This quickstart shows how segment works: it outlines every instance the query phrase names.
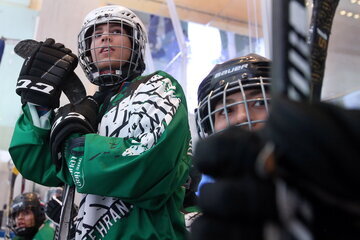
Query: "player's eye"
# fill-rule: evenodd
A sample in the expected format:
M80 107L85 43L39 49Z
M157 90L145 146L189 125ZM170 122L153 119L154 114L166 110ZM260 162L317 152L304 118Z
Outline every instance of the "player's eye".
M254 107L258 107L265 106L265 101L262 99L258 99L260 100L255 101L253 105Z
M98 38L102 36L102 33L98 32L97 34L95 31L94 36L94 38Z
M226 107L221 107L220 111L218 113L219 115L224 116L225 116L227 112L228 116L230 114L234 111L234 106L229 107L225 106Z
M110 34L113 34L111 35L116 34L123 34L124 32L121 27L115 27L110 30Z
M265 105L265 101L267 101L267 104L269 104L269 100L264 100L262 97L261 99L259 99L255 101L254 101L252 106L255 107L264 107Z

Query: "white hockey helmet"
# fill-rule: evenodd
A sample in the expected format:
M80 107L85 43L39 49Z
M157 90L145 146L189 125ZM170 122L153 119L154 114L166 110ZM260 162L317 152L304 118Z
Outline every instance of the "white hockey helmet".
M125 81L130 81L141 74L145 69L145 65L144 61L145 55L145 48L147 40L147 34L144 26L141 20L130 10L124 7L116 5L109 5L92 10L85 18L80 32L78 36L78 45L79 61L88 79L94 84L100 86L112 86L117 85ZM92 49L99 48L95 46L91 46L92 35L95 31L95 27L102 24L119 24L122 28L126 30L126 33L115 33L116 34L126 35L131 40L131 57L126 61L122 60L118 60L119 66L111 66L110 61L110 55L108 60L109 64L106 70L97 68L99 62L97 59L92 59L91 53ZM110 45L114 48L125 48L122 46L118 46ZM112 35L113 33L107 33L107 35Z

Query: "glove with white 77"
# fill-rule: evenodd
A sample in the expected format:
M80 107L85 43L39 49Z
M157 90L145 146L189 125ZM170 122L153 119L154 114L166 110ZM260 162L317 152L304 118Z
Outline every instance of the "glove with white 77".
M60 167L61 169L62 163L62 155L61 157L62 146L69 136L75 133L83 134L92 133L96 132L97 127L98 103L91 97L85 97L81 102L73 104L68 104L58 109L51 129L50 138L50 142L52 157L53 161L59 171Z
M55 39L48 38L44 42L40 42L37 47L27 59L25 60L19 75L16 89L16 93L21 96L21 100L23 104L29 102L46 107L53 108L57 108L59 105L59 100L61 92L61 86L69 77L72 74L78 63L78 59L75 54L74 55L70 49L64 47L64 45L60 43L55 43Z

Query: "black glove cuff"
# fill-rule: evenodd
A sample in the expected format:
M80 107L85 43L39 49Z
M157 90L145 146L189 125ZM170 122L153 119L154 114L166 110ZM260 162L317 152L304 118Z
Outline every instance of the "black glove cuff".
M80 113L73 112L68 115L64 117L59 118L53 125L51 132L50 138L51 148L53 158L53 162L56 166L57 170L61 170L62 158L61 153L62 149L62 145L69 136L74 133L86 134L95 132L92 126L85 119Z
M84 134L91 133L95 132L97 125L98 103L91 97L85 97L81 102L74 104L69 104L59 108L56 114L52 127L50 135L50 142L52 154L53 161L57 167L57 169L60 169L63 161L61 154L62 150L62 145L69 136L74 133Z
M16 93L21 96L21 100L23 104L30 102L42 106L51 108L55 108L59 107L59 100L61 92L55 84L49 81L37 77L29 76L21 76L17 82Z

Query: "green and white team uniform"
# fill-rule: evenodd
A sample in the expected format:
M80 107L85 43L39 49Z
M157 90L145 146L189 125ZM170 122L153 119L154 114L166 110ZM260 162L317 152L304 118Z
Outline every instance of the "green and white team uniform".
M49 141L51 112L39 117L34 105L28 104L23 107L24 114L18 120L9 150L16 166L25 177L38 183L49 186L57 186L63 183L76 186L77 191L83 194L76 223L76 239L185 239L184 217L180 211L185 191L183 185L186 181L191 158L191 137L187 119L188 115L184 93L178 82L165 72L157 71L152 76L140 77L125 85L112 97L98 128L98 134L85 134L85 144L72 151L68 150L67 143L64 152L66 161L58 172L52 162L49 146Z

